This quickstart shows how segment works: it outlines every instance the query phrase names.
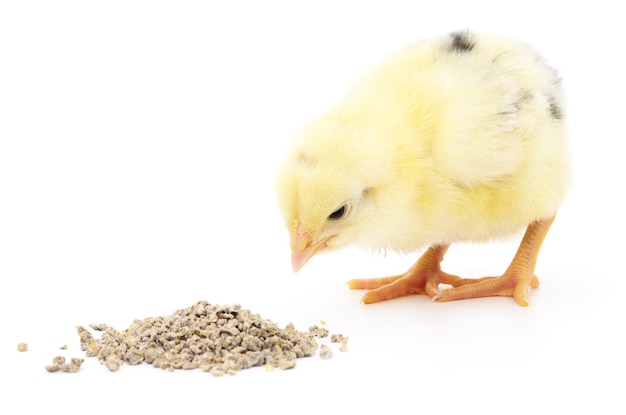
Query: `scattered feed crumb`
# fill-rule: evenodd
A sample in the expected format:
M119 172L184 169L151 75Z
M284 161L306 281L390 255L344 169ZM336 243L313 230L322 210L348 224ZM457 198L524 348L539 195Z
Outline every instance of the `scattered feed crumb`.
M71 363L66 363L62 365L61 368L64 372L73 373L78 372L78 371L80 368L80 366L75 365Z
M45 368L48 372L56 372L60 370L61 370L61 366L55 365L46 365Z
M19 343L17 347L17 351L20 352L24 352L28 351L28 347L27 343Z
M327 328L321 328L316 325L314 325L309 327L309 332L316 337L320 338L324 338L328 336L329 332Z
M72 357L68 363L65 357L61 356L57 356L52 359L53 364L45 366L45 369L49 372L56 372L61 371L69 373L74 373L79 371L84 359L80 358Z
M166 371L198 369L216 376L233 375L244 369L264 365L267 372L274 368L287 369L295 367L297 358L313 356L318 349L317 337L328 337L328 329L311 326L308 332L298 332L290 322L282 329L275 323L236 305L217 306L201 301L191 306L180 310L168 316L152 317L133 321L127 329L119 331L105 324L90 325L91 330L101 331L101 338L95 338L84 326L77 326L81 349L89 357L95 357L111 371L118 371L122 364L137 365L145 362Z
M328 359L332 358L333 353L330 347L324 344L320 346L319 355L320 358L323 359Z
M332 334L330 337L330 341L334 343L339 342L343 343L348 341L348 338L342 334Z
M81 366L85 359L81 358L72 357L71 359L71 363L79 367Z
M214 366L209 369L209 373L213 374L212 375L217 377L225 375L225 373L224 369L218 366Z
M89 325L93 330L100 331L105 331L110 327L106 324L91 324Z
M120 366L121 366L122 362L121 358L118 355L114 354L108 354L104 360L104 365L111 371L115 371L119 370Z
M296 365L296 360L295 358L293 359L283 359L279 360L278 365L278 367L282 370L290 369L295 367Z
M332 334L330 337L330 341L334 343L338 342L341 343L339 347L339 351L344 352L348 351L348 337L343 335L344 334Z
M67 344L60 346L60 349L63 350L67 350L68 348Z
M324 320L320 320L320 324L322 325L326 325L326 321Z

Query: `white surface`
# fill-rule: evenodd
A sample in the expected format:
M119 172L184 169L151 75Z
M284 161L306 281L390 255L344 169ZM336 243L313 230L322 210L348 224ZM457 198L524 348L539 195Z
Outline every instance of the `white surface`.
M194 413L211 413L218 407L238 413L264 411L271 413L523 413L623 413L624 338L623 197L623 48L621 15L611 1L595 1L593 5L558 7L549 2L384 2L371 6L316 2L308 6L268 3L209 6L199 2L3 2L0 6L0 272L2 413ZM391 50L419 39L463 27L510 34L536 45L562 74L567 90L576 174L574 186L546 240L536 269L542 285L531 293L529 308L518 307L511 298L494 298L438 304L418 295L365 307L358 302L362 292L351 292L343 284L348 278L389 275L406 270L418 256L377 256L349 250L315 258L296 276L290 271L288 238L278 217L273 191L272 174L286 142L302 122L328 107L358 75ZM300 359L296 370L267 372L262 368L242 371L234 377L217 378L199 371L169 373L144 365L113 373L89 358L78 374L49 374L42 368L68 343L67 356L81 356L73 326L104 322L123 330L133 319L169 314L200 300L218 304L237 303L283 325L291 321L302 331L324 319L329 330L350 336L350 350L329 360ZM500 273L512 257L517 241L506 244L451 247L443 269L469 277ZM16 353L17 343L28 342L30 352Z

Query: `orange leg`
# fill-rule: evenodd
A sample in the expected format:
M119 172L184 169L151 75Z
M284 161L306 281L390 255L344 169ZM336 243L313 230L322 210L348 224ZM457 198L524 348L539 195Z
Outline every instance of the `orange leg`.
M488 277L474 280L468 279L460 279L453 283L454 287L443 291L432 298L437 301L445 301L492 296L512 296L519 305L528 306L528 292L530 288L535 288L539 286L539 282L534 273L537 257L544 239L555 217L553 216L548 219L535 221L529 225L513 260L503 275L499 277Z
M409 270L405 273L400 275L388 277L367 279L354 279L349 281L348 284L351 289L365 289L370 290L362 297L362 302L366 304L387 300L411 294L425 294L433 298L437 297L440 293L438 287L440 283L454 285L461 280L459 277L443 272L440 267L440 263L449 246L450 245L443 245L439 246L431 246Z

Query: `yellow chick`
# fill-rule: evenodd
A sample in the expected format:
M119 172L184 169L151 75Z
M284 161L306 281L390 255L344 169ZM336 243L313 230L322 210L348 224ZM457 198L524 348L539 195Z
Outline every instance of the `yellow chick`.
M527 306L529 288L540 284L533 271L540 248L570 183L570 164L562 89L558 75L533 48L516 40L500 36L463 31L421 41L386 58L360 80L331 110L306 124L292 142L285 161L277 175L277 191L280 209L290 236L293 270L298 272L313 255L353 245L372 249L405 252L427 249L405 274L388 277L350 280L350 289L368 289L362 300L367 304L411 294L426 294L434 300L443 301L490 296L512 296L519 305ZM518 234L527 229L508 269L501 276L467 280L441 271L440 264L450 244L460 241L483 242ZM440 283L452 286L440 291Z

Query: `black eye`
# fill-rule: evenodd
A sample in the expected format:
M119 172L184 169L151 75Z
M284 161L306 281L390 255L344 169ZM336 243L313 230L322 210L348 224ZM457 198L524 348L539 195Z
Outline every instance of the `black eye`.
M346 205L344 205L338 209L330 214L328 218L330 220L338 220L344 217L348 210Z

